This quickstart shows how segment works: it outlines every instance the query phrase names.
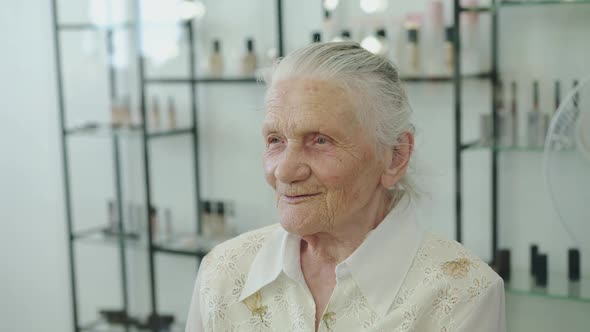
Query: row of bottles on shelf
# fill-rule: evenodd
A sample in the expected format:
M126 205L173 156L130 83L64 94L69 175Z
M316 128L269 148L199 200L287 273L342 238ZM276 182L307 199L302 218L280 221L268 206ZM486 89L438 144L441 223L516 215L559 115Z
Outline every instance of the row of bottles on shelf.
M363 27L346 27L337 31L333 12L325 9L322 31L315 31L312 35L312 42L323 42L353 40L359 42L362 47L376 54L386 57L391 60L397 65L401 75L408 77L431 76L451 76L454 70L455 55L454 44L454 30L451 24L445 23L444 8L441 0L430 1L424 13L412 13L407 15L402 19L390 19L390 22L383 22L381 26L373 24L374 28L369 31ZM486 71L485 58L479 28L479 13L463 13L466 19L461 21L461 73L466 74L478 74ZM469 1L473 5L477 1Z
M219 78L223 76L225 68L224 61L224 57L222 51L221 42L219 39L215 39L212 44L212 49L209 56L208 65L208 74L214 78ZM246 40L246 51L241 59L240 68L240 75L247 77L253 77L255 74L257 69L258 63L257 57L254 48L254 41L251 37Z
M543 289L547 287L549 282L549 263L548 254L540 252L537 244L530 244L530 275L532 279L531 286ZM572 287L568 290L571 292L567 295L574 296L579 296L579 288L574 287L581 281L581 259L580 250L576 248L569 248L567 252L567 279ZM496 271L504 280L508 284L511 280L512 269L511 256L511 251L507 249L500 249L496 254L494 267Z
M518 109L517 96L518 95L516 82L512 81L510 85L510 107L508 111L505 107L504 88L502 82L498 82L497 97L496 105L497 109L495 121L497 121L497 133L496 140L494 140L493 130L494 120L492 114L480 114L480 136L478 145L483 146L489 146L493 144L500 147L509 147L540 148L544 146L550 123L552 118L558 109L561 102L561 86L560 81L554 81L554 106L552 111L543 111L540 109L539 96L539 80L533 81L532 100L532 105L530 109L526 114L525 122L526 130L526 139L524 143L519 142L520 116ZM565 149L572 149L574 142L572 141L562 147ZM573 106L577 106L579 102L579 96L575 95L576 101ZM577 87L578 81L574 79L573 87Z
M162 111L160 105L160 100L157 96L153 96L151 104L148 108L147 112L150 118L149 125L149 129L152 131L159 131L164 129L171 130L177 129L177 110L176 103L173 97L168 97L167 102L166 118L167 120L166 127L163 126L162 115ZM137 128L142 126L142 116L140 111L132 112L130 97L128 96L114 100L111 110L111 123L114 128L126 127Z
M202 235L207 238L220 238L234 233L234 230L229 228L227 220L235 215L233 202L215 201L206 200L202 202ZM175 233L173 223L172 212L170 208L163 208L163 216L156 206L152 206L150 209L149 221L152 228L152 237L154 241L169 241L174 239ZM128 221L124 229L124 237L131 239L139 239L148 229L142 226L145 214L144 206L137 204L128 204L126 215L122 212L123 219ZM116 236L120 234L119 213L116 202L112 200L108 200L108 214L109 218L107 227L103 229L103 234L111 236Z

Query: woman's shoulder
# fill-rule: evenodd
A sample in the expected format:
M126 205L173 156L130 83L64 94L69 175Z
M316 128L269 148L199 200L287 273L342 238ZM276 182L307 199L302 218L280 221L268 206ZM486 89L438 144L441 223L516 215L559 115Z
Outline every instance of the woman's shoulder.
M426 232L421 246L417 253L415 267L422 269L436 270L444 276L456 280L461 280L470 275L479 275L494 280L501 279L496 273L488 264L457 241L448 239L442 235Z
M246 273L251 263L254 259L256 255L268 240L270 236L279 230L281 226L277 223L244 233L217 245L204 257L201 266L205 272L223 273L240 275Z

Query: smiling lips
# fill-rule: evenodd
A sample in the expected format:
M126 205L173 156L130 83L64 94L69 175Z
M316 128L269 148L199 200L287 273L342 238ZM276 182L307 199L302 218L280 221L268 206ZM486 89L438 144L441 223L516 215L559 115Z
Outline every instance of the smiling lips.
M314 193L316 194L293 195L294 196L286 195L281 195L281 198L286 202L291 204L295 204L303 202L309 199L318 195L320 194L318 193Z

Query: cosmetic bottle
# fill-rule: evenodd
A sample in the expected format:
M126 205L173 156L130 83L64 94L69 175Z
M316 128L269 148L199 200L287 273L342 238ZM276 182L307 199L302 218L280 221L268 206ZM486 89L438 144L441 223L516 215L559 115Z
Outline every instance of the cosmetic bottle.
M168 128L171 130L176 129L177 125L177 112L175 103L173 98L172 97L168 97Z
M498 274L505 282L509 282L511 277L511 266L510 251L507 249L500 249L496 254L496 260L495 269Z
M426 7L425 14L425 18L421 27L422 38L422 52L424 56L422 60L423 66L423 74L430 76L439 76L446 73L446 55L442 55L446 48L445 41L444 14L444 7L441 0L430 0Z
M111 111L111 118L112 126L117 128L123 126L129 126L131 123L131 104L129 95L124 97L116 99L113 104Z
M462 14L462 17L460 26L461 32L461 54L462 52L461 71L464 74L476 74L482 71L480 57L481 59L479 40L480 33L479 18L479 13L475 12L466 12ZM465 6L476 7L480 4L477 0L466 0L468 1L463 1Z
M158 219L158 215L156 207L152 206L151 208L150 206L150 213L149 220L152 230L152 241L156 241L159 240L159 236L158 225L159 227Z
M222 77L224 68L224 63L223 58L221 52L221 44L219 40L213 40L213 49L209 57L209 74L214 77Z
M528 112L527 117L527 147L538 147L541 140L541 136L543 123L541 111L539 109L539 86L538 81L535 80L533 84L533 105L531 111Z
M568 252L568 275L569 281L578 281L580 280L581 272L580 274L581 269L581 265L580 252L578 249L569 249Z
M533 243L530 247L530 272L531 276L535 276L536 275L537 267L537 259L536 261L538 254L538 246L534 244Z
M447 75L452 75L454 72L454 61L455 53L453 39L454 38L453 33L454 35L453 27L445 27L445 35L444 52L445 60L444 62L445 66L444 70Z
M479 141L478 145L483 146L490 146L493 140L492 115L490 114L481 114L479 119L480 135Z
M335 23L331 12L327 10L324 10L324 17L322 23L322 34L326 41L331 41L335 36Z
M518 146L518 127L519 125L517 107L517 86L515 81L511 81L511 102L510 106L511 126L511 132L512 130L511 136L512 140L511 145L514 147Z
M407 72L408 76L418 76L420 73L420 63L419 40L419 32L416 26L408 28L407 33L407 40L405 56L407 68Z
M341 35L341 37L343 41L347 41L351 40L351 34L349 30L342 30Z
M211 202L207 200L208 201L203 201L202 224L202 228L201 228L203 236L207 238L211 238L213 234L213 219L211 206Z
M166 238L168 241L172 240L174 234L173 231L173 226L172 215L171 211L168 207L164 212L165 218L165 234Z
M321 33L316 31L312 35L312 43L317 43L321 42Z
M380 47L376 54L383 56L387 56L389 52L390 48L385 29L381 28L376 31L376 37L380 45Z
M536 260L536 270L535 280L536 286L542 287L546 287L548 283L548 258L547 254L538 254Z
M158 99L155 95L152 100L151 118L152 128L155 131L160 130L161 126L161 115L159 101Z
M511 143L511 139L510 135L512 131L510 127L511 125L510 121L511 119L505 110L504 103L504 89L502 81L498 81L497 96L496 94L497 99L496 103L497 109L496 116L497 126L497 135L496 144L503 146L509 146Z
M221 237L225 235L225 228L226 224L225 215L225 204L222 202L217 202L217 209L215 217L216 217L215 226L216 224L216 230L215 232L217 237Z
M245 55L243 56L241 66L241 74L245 76L253 76L255 73L257 65L257 58L254 52L254 44L253 39L247 39L246 45L247 51Z

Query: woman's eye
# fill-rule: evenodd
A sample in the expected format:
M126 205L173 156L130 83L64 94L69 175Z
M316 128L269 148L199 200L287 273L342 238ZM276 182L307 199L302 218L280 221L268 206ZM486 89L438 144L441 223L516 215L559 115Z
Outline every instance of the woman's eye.
M328 140L324 137L317 137L315 141L317 145L318 144L327 144L328 142Z
M280 143L280 139L277 137L269 137L267 140L268 144L273 144Z

